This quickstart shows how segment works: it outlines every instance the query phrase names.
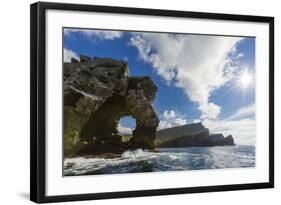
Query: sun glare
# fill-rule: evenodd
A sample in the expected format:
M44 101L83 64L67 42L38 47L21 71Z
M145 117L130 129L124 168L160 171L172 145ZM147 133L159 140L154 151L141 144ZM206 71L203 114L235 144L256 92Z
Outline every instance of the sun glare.
M239 77L239 83L241 87L245 89L249 87L250 86L251 86L253 79L252 80L252 76L246 69L244 72L243 71Z

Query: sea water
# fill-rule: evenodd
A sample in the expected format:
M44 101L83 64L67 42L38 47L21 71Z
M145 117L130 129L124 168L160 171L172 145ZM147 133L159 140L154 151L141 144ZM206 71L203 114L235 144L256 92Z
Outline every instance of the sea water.
M75 158L66 158L64 161L64 175L67 176L84 175L107 174L133 173L144 172L174 171L185 170L221 169L234 168L255 167L255 146L246 146L236 145L234 146L202 147L176 148L162 148L157 150L157 152L151 152L140 149L133 151L126 151L119 157L110 159L102 158L85 158L81 157Z

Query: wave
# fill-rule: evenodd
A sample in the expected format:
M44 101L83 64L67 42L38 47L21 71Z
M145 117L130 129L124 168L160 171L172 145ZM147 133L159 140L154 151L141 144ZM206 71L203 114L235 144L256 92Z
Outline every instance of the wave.
M104 158L85 158L81 157L77 158L68 158L64 160L64 175L67 176L81 175L104 174L134 173L139 172L171 171L188 170L214 169L229 168L255 167L255 148L252 146L230 146L228 147L210 147L178 148L170 148L160 149L156 152L152 152L140 149L132 151L127 151L117 158L108 159Z

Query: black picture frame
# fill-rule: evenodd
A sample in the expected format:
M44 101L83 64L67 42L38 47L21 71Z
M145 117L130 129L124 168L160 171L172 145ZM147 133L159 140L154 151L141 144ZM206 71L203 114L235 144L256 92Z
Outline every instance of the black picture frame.
M274 17L224 14L180 11L168 10L162 10L138 8L115 7L91 5L56 3L39 2L31 5L30 10L30 95L30 180L30 199L35 202L40 203L85 200L91 200L117 198L161 195L180 194L206 192L240 190L251 189L270 188L274 188ZM135 15L143 15L188 18L203 19L226 20L253 22L261 22L269 24L269 106L269 181L261 183L237 184L214 186L195 187L185 188L175 188L152 190L129 191L102 193L95 193L53 196L46 196L46 192L45 188L46 184L45 178L46 174L45 156L46 136L45 137L46 129L45 125L46 107L46 95L45 91L46 87L45 75L46 71L45 64L45 40L46 34L45 30L46 20L46 11L49 9L58 10L77 11L126 14Z

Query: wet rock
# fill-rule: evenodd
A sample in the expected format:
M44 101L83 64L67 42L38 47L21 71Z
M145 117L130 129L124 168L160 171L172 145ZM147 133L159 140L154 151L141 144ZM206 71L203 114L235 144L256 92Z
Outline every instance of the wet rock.
M89 144L78 151L72 156L84 156L99 155L103 156L107 155L118 154L122 154L126 149L126 148L118 146L116 146L108 144Z

